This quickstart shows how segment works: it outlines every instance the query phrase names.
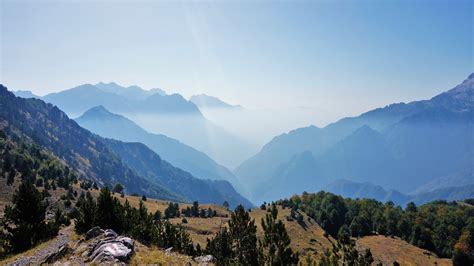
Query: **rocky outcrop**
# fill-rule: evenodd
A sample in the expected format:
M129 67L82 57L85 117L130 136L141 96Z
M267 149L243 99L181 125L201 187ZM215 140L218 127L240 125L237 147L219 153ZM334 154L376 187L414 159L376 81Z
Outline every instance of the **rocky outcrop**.
M97 227L94 227L88 231L85 235L86 240L88 240L92 238L94 238L104 233L104 229L103 231L100 227L96 226Z
M206 255L202 256L199 256L194 258L195 261L201 265L214 264L218 261L217 260L214 256L210 255Z
M94 227L86 233L86 237L89 241L87 251L82 254L82 256L86 262L96 263L113 262L127 262L134 253L134 240L125 236L120 236L114 231L110 229L104 230L97 227Z

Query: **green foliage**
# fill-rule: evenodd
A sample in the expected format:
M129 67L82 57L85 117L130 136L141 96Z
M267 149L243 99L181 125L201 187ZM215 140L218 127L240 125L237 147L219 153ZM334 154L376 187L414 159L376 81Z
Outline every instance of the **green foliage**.
M281 220L276 221L278 212L276 205L271 205L270 211L262 221L262 226L264 233L263 238L260 243L260 247L263 254L262 255L263 262L267 265L292 265L298 263L298 254L293 252L289 246L291 241L286 231L285 226Z
M71 186L72 182L78 178L78 174L52 155L46 150L37 145L22 141L18 138L9 138L3 131L0 135L0 176L7 178L7 184L11 185L14 181L14 177L18 176L25 180L32 182L38 187L43 187L48 190L51 183L60 187L67 189Z
M474 208L453 202L437 201L417 207L414 203L409 203L404 210L390 202L384 204L375 200L367 199L347 199L325 192L319 192L314 194L304 193L300 196L295 196L290 199L277 202L283 206L299 209L305 212L314 219L329 233L334 237L340 237L348 234L354 237L364 236L372 234L380 234L390 236L397 236L417 246L434 252L441 257L451 257L455 255L458 259L462 254L458 252L454 254L455 244L459 242L462 233L469 230L469 221L474 215Z
M223 204L223 208L224 206L227 210L229 208L229 204L228 201L224 201Z
M208 239L207 241L206 252L215 256L219 264L224 265L258 265L258 253L256 233L256 227L249 214L242 205L239 205L232 214L229 223L229 228L222 227L213 239Z
M47 224L44 220L46 209L46 204L42 202L42 195L30 181L23 181L13 196L13 206L6 206L5 213L0 225L0 235L4 242L2 247L6 253L13 253L25 250L57 234L58 227L62 220L58 219L57 223L52 222Z
M232 248L232 241L229 233L227 228L223 227L217 232L216 236L212 239L207 239L207 245L204 253L212 254L216 258L219 265L226 265L231 264L234 254Z
M333 246L331 251L326 251L323 255L319 264L320 265L329 266L348 265L367 266L371 265L374 261L372 254L370 249L366 249L365 252L361 253L357 251L354 241L350 238L347 226L340 227L339 234L338 232L339 237L337 241Z
M185 216L186 217L194 217L207 218L211 218L217 216L217 212L209 207L207 210L203 209L200 209L198 201L194 201L192 206L190 208L189 206L184 209L181 210L181 214Z
M115 193L123 193L124 188L120 183L116 183L118 184L114 184L116 185L114 186L112 191Z
M196 252L190 237L183 227L172 225L169 221L161 219L161 213L157 211L153 214L149 213L142 200L137 208L132 207L127 200L123 206L113 195L108 188L102 188L96 203L89 192L84 197L80 196L78 200L78 213L76 221L76 229L79 233L83 233L95 226L112 229L121 234L127 234L145 244L166 248L172 247L179 252L190 255L195 255ZM178 205L170 203L173 209Z
M231 219L229 221L229 235L231 239L232 246L234 257L234 259L245 265L257 265L258 263L257 243L256 232L256 227L253 219L252 221L249 214L242 205L238 205L234 211L231 215Z
M169 202L168 206L165 210L165 214L164 218L167 219L178 217L180 217L179 203L175 203Z

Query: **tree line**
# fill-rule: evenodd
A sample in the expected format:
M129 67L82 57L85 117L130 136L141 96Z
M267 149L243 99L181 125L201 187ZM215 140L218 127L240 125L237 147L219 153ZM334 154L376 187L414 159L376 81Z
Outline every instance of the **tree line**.
M200 208L199 203L198 201L194 201L192 205L193 206L187 206L187 207L180 210L179 208L179 204L177 203L169 202L167 207L164 212L165 213L164 217L165 219L178 218L182 216L186 217L203 218L212 218L218 216L217 211L209 207L205 209Z
M390 236L396 236L418 247L429 250L444 258L451 258L456 265L472 265L474 261L474 208L465 204L459 204L455 202L437 201L418 206L411 202L403 210L400 206L396 206L391 202L382 203L371 199L348 199L322 191L317 193L304 193L300 196L294 196L289 199L277 201L280 205L305 212L320 224L322 228L332 236L341 239L340 235L348 234L353 237L360 237L375 234Z

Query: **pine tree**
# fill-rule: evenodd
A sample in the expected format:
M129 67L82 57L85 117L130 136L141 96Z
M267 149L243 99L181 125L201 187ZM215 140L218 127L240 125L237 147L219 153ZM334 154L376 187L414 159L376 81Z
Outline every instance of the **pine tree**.
M46 207L42 200L42 196L41 194L30 181L23 181L13 196L13 206L7 206L5 209L4 222L3 226L7 233L5 237L11 252L16 252L27 249L44 239L56 234L57 230L52 223L49 228L44 222Z
M272 265L288 265L297 264L299 259L297 253L293 253L292 249L289 246L291 241L286 231L285 226L281 220L276 221L278 213L277 207L273 204L268 214L267 212L265 219L262 219L262 227L264 231L264 236L260 244L262 252L263 252L262 257L265 264Z
M213 239L207 239L207 245L205 251L206 253L211 254L216 257L217 261L223 265L229 264L232 261L233 255L231 239L227 228L222 227Z
M89 191L86 194L85 199L82 199L82 193L78 202L79 211L75 227L78 232L81 233L85 233L95 225L96 204Z
M229 234L232 240L232 246L234 254L235 259L241 263L245 265L257 265L258 263L257 241L256 234L256 227L253 219L252 221L249 214L242 205L239 205L232 214L229 223Z

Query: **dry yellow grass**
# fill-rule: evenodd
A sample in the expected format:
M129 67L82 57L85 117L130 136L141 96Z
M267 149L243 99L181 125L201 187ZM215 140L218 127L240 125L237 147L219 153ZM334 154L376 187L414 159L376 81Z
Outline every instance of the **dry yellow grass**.
M278 219L282 220L289 235L291 240L291 247L294 251L298 251L302 258L309 256L314 258L318 258L328 249L332 249L332 243L334 240L331 236L325 237L324 235L324 231L314 220L310 219L307 215L303 214L304 225L300 224L295 220L291 221L287 221L286 217L290 215L291 210L287 208L285 210L278 206ZM261 226L261 219L265 217L267 210L253 209L250 214L253 219L254 217L257 228L257 233L258 237L262 237L263 233L263 230Z
M33 256L40 250L43 249L51 244L51 243L56 240L54 238L50 240L49 240L38 245L26 251L10 256L0 261L0 265L6 265L6 264L14 262L19 259L22 258Z
M172 252L171 254L167 255L163 250L156 247L148 247L137 242L136 241L136 246L135 253L132 257L129 263L131 265L152 265L150 264L157 265L187 265L189 264L194 265L198 265L190 256L186 256L181 254Z
M333 238L324 236L324 230L313 220L304 214L304 226L295 221L287 221L286 217L290 214L290 209L283 209L279 207L278 219L282 220L286 228L291 239L291 246L293 250L297 251L304 257L308 255L314 258L319 258L326 249L332 249ZM213 237L222 226L226 226L229 218L224 217L202 218L192 218L186 217L187 223L182 223L182 217L169 220L174 224L180 224L187 230L195 244L200 244L203 249L206 245L207 239ZM267 211L257 208L250 211L250 216L254 219L257 226L257 234L259 238L264 234L261 225L261 219L265 217ZM144 202L148 210L153 213L157 210L164 212L168 205L168 202L159 200L149 199ZM200 208L206 208L210 207L216 210L218 214L223 216L228 215L230 218L230 212L221 206L212 204L202 204ZM127 199L132 206L138 206L141 197L129 196L122 198L117 194L114 195L123 203ZM180 209L186 208L189 204L179 203Z
M206 247L208 237L209 238L213 238L220 228L226 225L229 219L224 217L202 218L190 218L186 217L187 223L182 223L182 218L175 218L170 220L174 224L181 224L187 231L190 235L192 239L194 244L199 244L202 248Z
M395 261L403 265L452 265L451 259L440 259L434 254L414 246L400 239L381 236L368 236L357 240L357 246L360 251L370 248L376 262L381 262L385 265L391 265ZM308 255L317 260L325 250L330 249L335 240L331 236L326 237L323 229L313 220L304 214L304 224L300 224L294 220L289 222L286 218L292 210L279 208L278 219L282 220L291 239L291 248L299 252L302 262ZM195 244L200 244L204 249L208 238L212 238L222 226L227 226L229 218L225 217L201 218L190 218L186 217L187 223L182 223L182 218L171 219L172 224L180 224L187 230ZM137 251L130 263L135 265L148 264L184 265L188 262L192 263L192 259L186 256L174 253L169 256L165 255L164 251L155 247L149 247L139 244ZM2 190L0 197L0 216L6 203L11 201L13 192L20 183L16 180L13 186L6 186L6 179L0 179L0 186ZM260 239L263 234L261 219L265 217L267 211L258 208L251 211L250 216L254 219L257 226L257 235ZM164 212L168 205L167 201L149 199L143 203L152 214L157 210ZM0 265L13 261L20 257L33 255L36 251L49 243L45 242L37 247L0 262ZM123 198L118 194L113 195L123 203L127 200L133 207L138 207L141 197L137 196L127 196ZM223 206L212 204L201 204L201 208L210 208L217 211L219 216L231 215ZM51 202L58 203L61 195L65 195L66 191L59 188L55 191L49 191L52 195ZM178 207L182 209L192 205L180 202ZM89 190L94 197L99 195L99 190ZM81 236L73 235L70 240L76 240ZM74 189L80 193L81 189L75 184Z
M148 198L144 203L149 212L153 213L159 210L163 213L168 206L168 201L158 200ZM117 192L113 195L123 204L127 200L129 201L130 205L134 207L138 207L142 196L134 196L126 195L123 199ZM216 211L218 215L224 215L229 213L223 206L215 204L199 204L200 208L206 208L204 209L210 208ZM186 203L179 203L180 210L189 206L190 208L193 204ZM98 193L98 191L94 191L93 194Z
M375 262L380 262L384 265L392 265L395 260L402 265L452 265L451 259L443 259L439 258L434 254L426 250L414 246L401 239L382 236L367 236L357 240L356 243L358 250L365 250L369 247L374 258Z

